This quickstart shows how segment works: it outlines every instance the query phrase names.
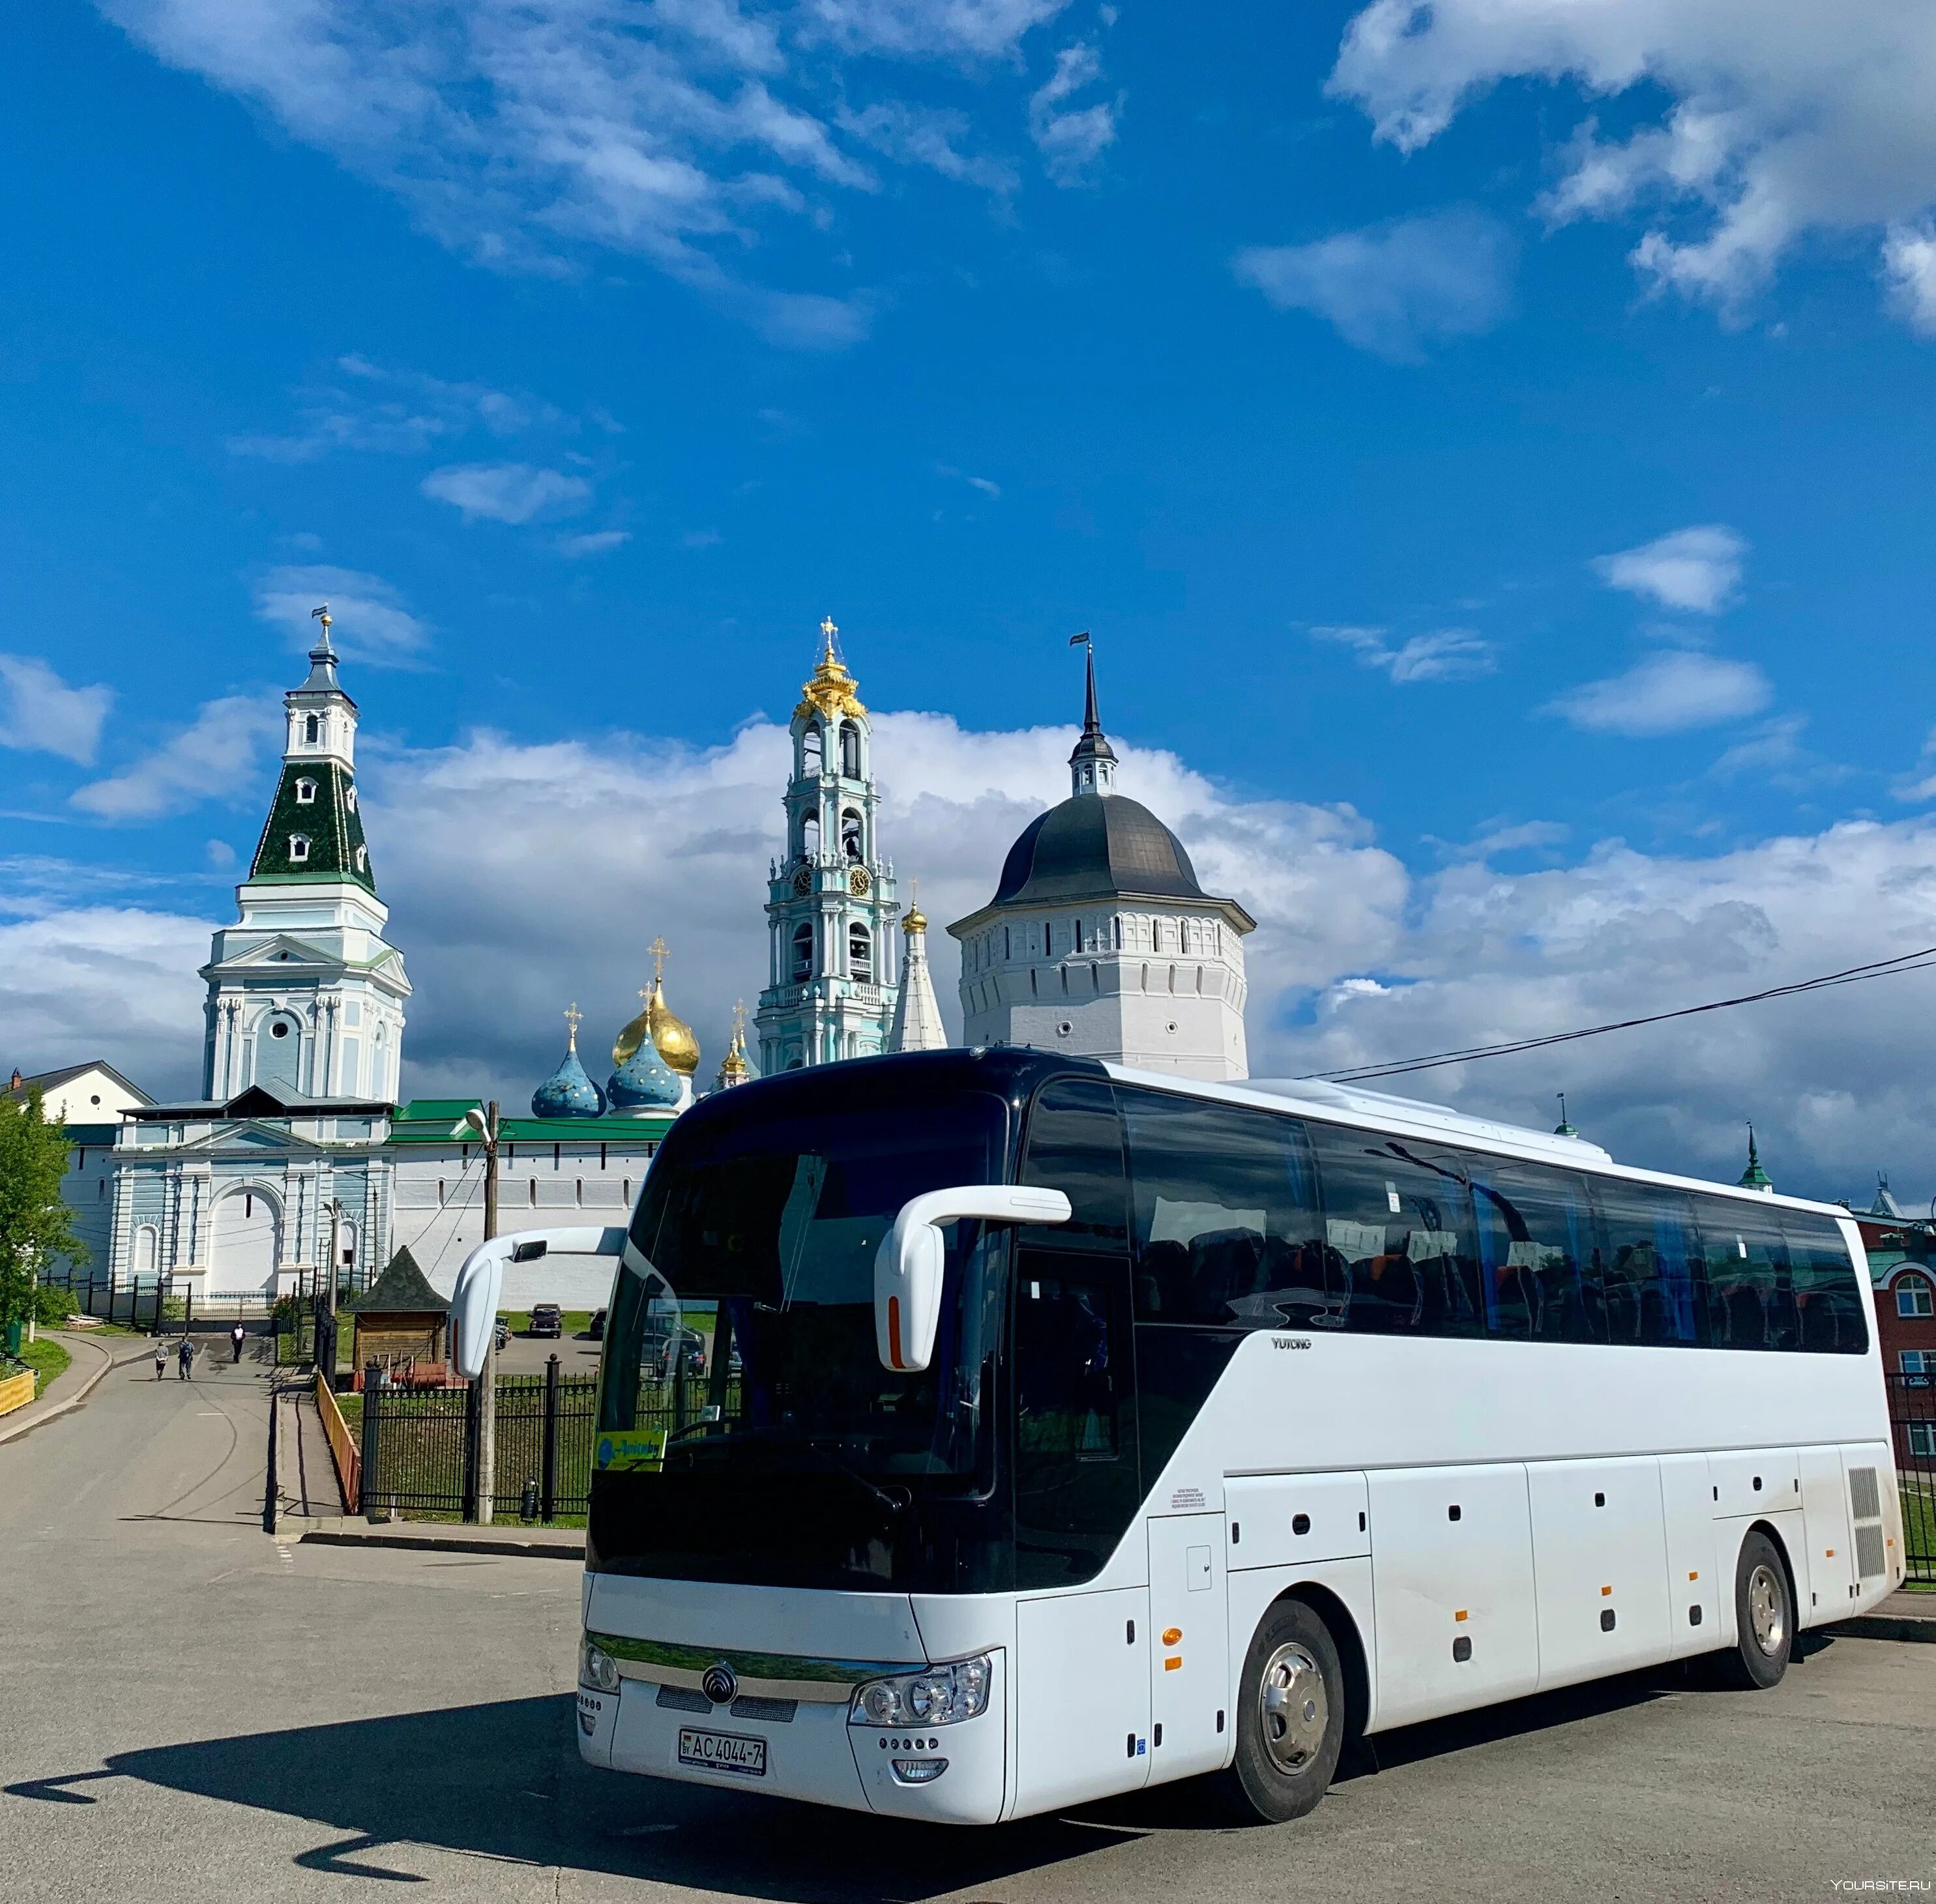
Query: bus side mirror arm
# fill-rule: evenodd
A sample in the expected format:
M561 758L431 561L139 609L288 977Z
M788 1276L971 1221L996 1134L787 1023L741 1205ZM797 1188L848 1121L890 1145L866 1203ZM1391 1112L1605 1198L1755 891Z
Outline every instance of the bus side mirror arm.
M505 1265L536 1260L553 1251L565 1254L617 1257L623 1253L628 1235L625 1229L576 1226L519 1232L502 1235L479 1245L467 1256L458 1273L449 1314L449 1339L458 1372L470 1380L480 1375L490 1346L501 1295Z
M1069 1198L1059 1190L1031 1186L986 1185L962 1186L916 1196L902 1207L877 1250L874 1275L874 1304L878 1356L884 1368L898 1372L917 1372L929 1367L939 1318L945 1254L939 1226L966 1219L1016 1222L1067 1222L1072 1213Z

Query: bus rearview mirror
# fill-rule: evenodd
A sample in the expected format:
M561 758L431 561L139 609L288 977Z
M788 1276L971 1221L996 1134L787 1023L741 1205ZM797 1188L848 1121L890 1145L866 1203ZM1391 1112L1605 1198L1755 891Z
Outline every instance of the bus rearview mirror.
M941 1305L945 1250L939 1226L964 1219L1033 1223L1066 1223L1072 1214L1069 1198L1059 1190L1033 1186L985 1185L962 1186L916 1196L902 1207L876 1251L874 1278L874 1302L878 1355L883 1366L897 1372L918 1372L927 1368L932 1358Z
M458 1273L449 1319L449 1350L459 1374L473 1380L482 1373L493 1337L507 1262L528 1262L552 1253L618 1257L625 1250L627 1233L625 1229L576 1226L522 1232L502 1235L479 1245L467 1256Z

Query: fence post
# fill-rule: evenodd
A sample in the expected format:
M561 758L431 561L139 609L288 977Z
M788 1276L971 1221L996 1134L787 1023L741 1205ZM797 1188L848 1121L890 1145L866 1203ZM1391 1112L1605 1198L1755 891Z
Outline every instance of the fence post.
M559 1358L555 1352L548 1357L546 1373L541 1451L541 1484L539 1518L548 1525L555 1519L556 1485L559 1430Z
M194 1286L191 1283L188 1287L184 1300L183 1334L186 1337L192 1326L194 1298ZM171 1284L172 1277L168 1280Z
M378 1519L379 1474L377 1463L381 1390L374 1378L378 1372L374 1362L364 1372L359 1478L361 1502L366 1519L374 1522Z
M474 1378L467 1383L465 1390L463 1499L462 1512L464 1522L474 1524L479 1521L479 1502L482 1465L482 1384Z
M277 1419L280 1410L280 1396L273 1384L271 1390L266 1476L262 1519L263 1531L273 1536L276 1530L279 1495L277 1466Z

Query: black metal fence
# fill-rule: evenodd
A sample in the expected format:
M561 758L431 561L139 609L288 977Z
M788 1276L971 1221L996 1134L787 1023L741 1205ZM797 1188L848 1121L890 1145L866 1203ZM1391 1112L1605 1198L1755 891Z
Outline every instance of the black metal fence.
M1909 1579L1936 1583L1936 1374L1898 1374L1887 1376L1896 1461L1902 1501L1906 1570Z
M198 1306L192 1284L165 1274L135 1277L117 1287L111 1278L102 1275L47 1277L49 1286L65 1289L74 1313L156 1333L184 1328L192 1322Z

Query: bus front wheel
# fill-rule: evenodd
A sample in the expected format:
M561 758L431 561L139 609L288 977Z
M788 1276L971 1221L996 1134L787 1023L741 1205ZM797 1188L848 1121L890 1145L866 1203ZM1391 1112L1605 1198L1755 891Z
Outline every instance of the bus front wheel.
M1738 1562L1735 1591L1738 1640L1735 1648L1720 1655L1717 1661L1723 1682L1741 1690L1771 1688L1783 1678L1795 1643L1795 1609L1786 1569L1776 1546L1766 1534L1754 1531L1744 1539Z
M1345 1738L1345 1682L1336 1645L1323 1618L1301 1600L1287 1599L1273 1605L1260 1624L1247 1653L1239 1695L1233 1763L1227 1776L1227 1794L1242 1814L1271 1823L1286 1821L1308 1813L1323 1796L1335 1773Z

